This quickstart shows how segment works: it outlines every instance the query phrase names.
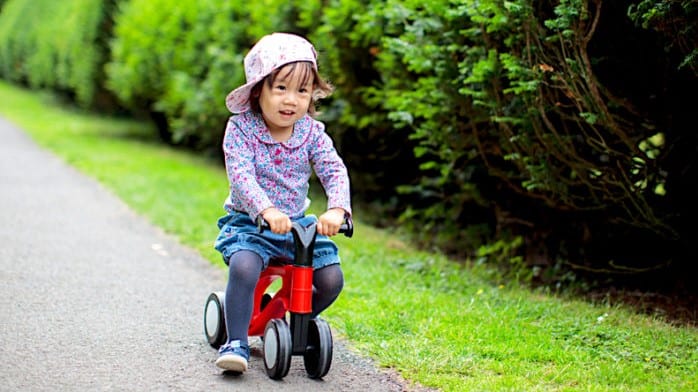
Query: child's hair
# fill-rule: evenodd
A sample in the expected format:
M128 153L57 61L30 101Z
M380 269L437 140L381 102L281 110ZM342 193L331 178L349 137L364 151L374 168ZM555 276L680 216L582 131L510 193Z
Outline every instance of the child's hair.
M250 108L257 113L261 113L261 109L259 101L264 82L271 88L278 77L282 77L282 81L295 72L297 67L302 67L297 71L301 72L301 85L306 84L311 77L313 78L313 90L308 111L309 116L316 116L318 113L315 106L318 100L329 96L335 89L329 82L322 78L314 67L312 63L305 61L298 62L290 63L276 69L255 85L252 89L249 96ZM279 75L285 67L290 66L284 75Z

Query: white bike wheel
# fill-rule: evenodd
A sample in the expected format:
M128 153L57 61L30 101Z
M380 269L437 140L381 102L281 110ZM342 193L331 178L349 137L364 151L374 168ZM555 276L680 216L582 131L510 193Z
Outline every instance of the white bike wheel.
M224 306L225 296L224 292L212 292L209 296L206 302L204 312L204 332L207 340L210 345L215 348L219 348L227 339L227 334L225 322Z

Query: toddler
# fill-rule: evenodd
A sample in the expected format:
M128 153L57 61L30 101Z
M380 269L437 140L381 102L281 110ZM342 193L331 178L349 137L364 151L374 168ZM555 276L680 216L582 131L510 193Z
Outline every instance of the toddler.
M216 365L224 369L239 372L247 371L249 358L248 329L252 312L254 289L262 271L267 267L271 258L293 259L293 248L291 231L292 221L298 221L305 226L316 218L304 215L308 205L307 195L312 168L320 180L328 199L327 210L317 218L317 238L314 249L312 312L311 317L315 317L333 303L343 288L344 281L336 245L328 238L338 233L340 225L351 215L349 180L346 167L336 151L323 123L314 119L316 101L329 95L334 88L318 74L317 54L312 44L300 36L283 33L274 33L261 38L245 57L244 66L247 83L232 91L226 98L226 106L234 115L228 120L223 143L223 148L229 185L229 195L224 204L227 215L218 220L220 231L215 246L230 267L224 305L228 340L220 349ZM255 222L259 216L269 222L270 230L259 233Z

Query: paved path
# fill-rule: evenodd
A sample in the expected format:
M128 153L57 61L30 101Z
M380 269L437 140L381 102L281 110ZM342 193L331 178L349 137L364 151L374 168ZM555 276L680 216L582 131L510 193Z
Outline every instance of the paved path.
M225 375L214 366L216 352L203 340L202 317L205 298L211 290L224 288L224 273L150 224L101 186L35 145L25 134L0 118L0 369L0 391L122 391L229 391L233 390L346 391L350 390L397 391L408 389L398 376L375 369L370 362L351 353L342 342L335 339L334 365L324 380L316 381L306 378L301 357L293 357L290 375L280 382L266 378L258 343L254 349L250 371L241 376Z

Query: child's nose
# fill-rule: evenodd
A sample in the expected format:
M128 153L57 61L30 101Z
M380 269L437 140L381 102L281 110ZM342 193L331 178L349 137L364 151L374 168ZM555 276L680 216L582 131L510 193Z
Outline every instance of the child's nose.
M287 92L289 93L285 94L284 101L285 103L290 104L295 104L298 100L297 94L294 92Z

